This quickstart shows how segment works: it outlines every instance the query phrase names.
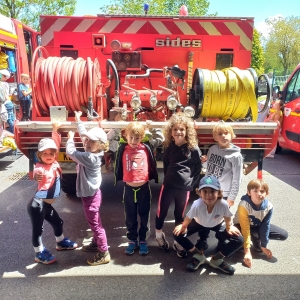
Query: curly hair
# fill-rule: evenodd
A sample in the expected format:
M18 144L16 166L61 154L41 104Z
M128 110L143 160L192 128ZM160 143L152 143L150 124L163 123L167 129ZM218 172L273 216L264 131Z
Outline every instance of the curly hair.
M191 119L192 118L186 117L183 113L179 112L174 114L173 114L169 120L168 119L168 123L164 129L164 133L165 139L164 145L167 147L169 146L173 139L172 134L172 129L175 125L179 124L185 126L186 128L186 137L185 137L189 148L191 149L198 145L198 140L196 131L194 127L194 124Z

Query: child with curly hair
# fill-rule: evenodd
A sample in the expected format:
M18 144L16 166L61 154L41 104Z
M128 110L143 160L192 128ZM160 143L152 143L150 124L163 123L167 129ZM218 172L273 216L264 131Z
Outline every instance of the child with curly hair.
M198 145L197 135L192 120L181 113L175 113L169 120L164 132L165 138L165 148L163 161L164 169L164 179L159 198L156 216L156 240L160 249L166 252L169 248L169 244L166 239L162 229L170 205L173 201L175 205L174 215L175 219L175 227L183 222L183 218L189 198L190 192L199 181L201 166L201 152ZM173 247L179 256L183 257L187 255L187 251L178 244L175 241Z

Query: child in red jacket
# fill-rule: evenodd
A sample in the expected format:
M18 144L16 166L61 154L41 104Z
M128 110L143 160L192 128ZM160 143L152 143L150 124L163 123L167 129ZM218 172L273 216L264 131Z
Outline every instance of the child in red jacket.
M34 171L34 177L38 183L38 188L33 198L29 201L27 210L30 217L33 229L32 232L32 241L35 253L35 261L44 264L50 264L56 261L56 259L44 246L42 240L43 226L44 220L47 220L53 228L56 241L56 250L71 250L77 248L78 245L74 242L63 236L63 221L55 210L52 205L59 196L60 194L60 182L62 174L61 169L56 159L60 146L61 138L60 134L57 132L60 126L58 123L53 123L52 139L48 138L41 139L38 145L37 158L39 162L36 165Z

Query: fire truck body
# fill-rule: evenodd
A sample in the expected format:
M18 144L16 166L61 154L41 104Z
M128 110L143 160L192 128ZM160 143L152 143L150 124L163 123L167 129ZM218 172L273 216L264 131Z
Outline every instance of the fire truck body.
M68 130L76 130L73 111L80 110L84 111L83 120L87 128L98 126L97 120L102 120L101 124L104 129L124 128L129 121L136 120L143 122L148 119L155 121L149 126L162 128L170 115L176 111L185 109L190 105L195 109L200 148L205 152L214 141L211 132L216 122L202 122L199 98L199 78L205 73L201 68L209 70L237 67L244 69L250 68L253 27L253 18L234 18L171 16L126 16L98 15L98 17L75 17L41 16L41 37L43 48L37 50L33 56L33 109L31 122L20 122L16 124L16 140L18 147L30 159L30 174L31 176L38 142L41 138L50 136L51 128L51 121L58 111L63 122L62 131L62 144L59 160L64 168L64 178L63 187L74 186L74 178L71 173L75 172L64 152ZM261 177L262 160L271 150L276 142L278 131L277 124L255 123L249 122L249 118L242 123L235 120L231 123L237 136L235 143L241 147L246 162L258 162ZM257 79L249 70L252 81L257 85ZM76 145L82 149L78 135ZM213 106L223 106L220 101ZM45 59L35 54L44 54ZM249 106L241 108L248 110Z

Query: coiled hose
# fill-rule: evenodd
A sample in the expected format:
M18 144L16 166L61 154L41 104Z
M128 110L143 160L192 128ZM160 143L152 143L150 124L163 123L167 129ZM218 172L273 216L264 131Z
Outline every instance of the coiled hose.
M97 100L96 96L102 94L102 86L100 82L101 78L100 67L97 58L93 61L88 57L86 61L82 58L74 59L70 57L50 57L44 47L38 47L33 54L32 67L33 104L38 117L49 115L49 106L65 106L68 111L81 111L83 107L87 107L89 97L92 97L93 107L97 107ZM42 52L45 56L40 56Z
M196 69L193 78L193 86L190 95L189 104L196 108L196 117L211 118L218 118L224 120L232 119L233 120L242 119L249 115L251 111L252 120L256 122L258 115L258 106L256 97L257 83L257 79L255 71L252 69L243 70L233 67L231 68L223 69L222 71L216 70L212 71L204 69Z

